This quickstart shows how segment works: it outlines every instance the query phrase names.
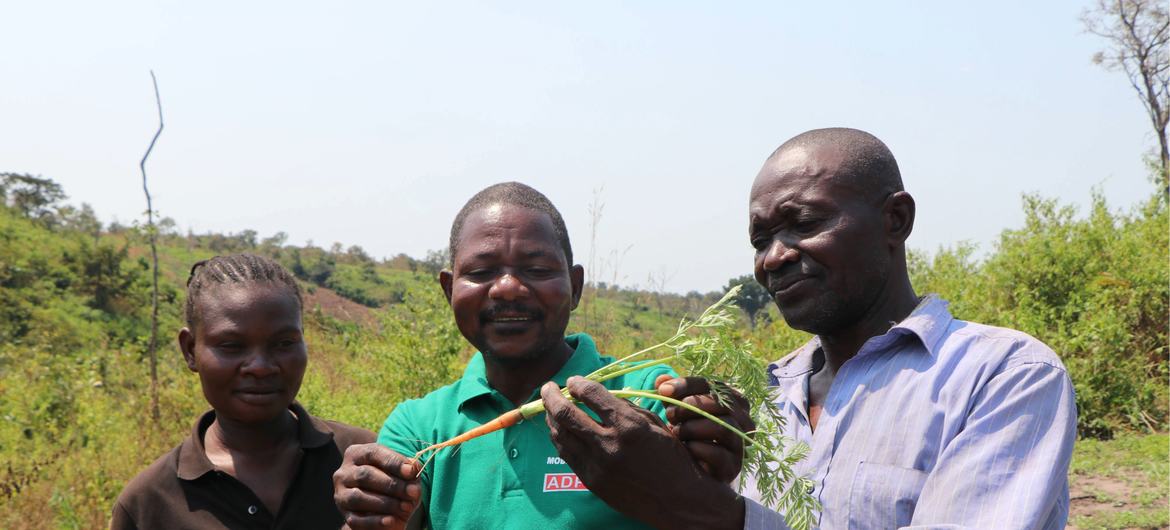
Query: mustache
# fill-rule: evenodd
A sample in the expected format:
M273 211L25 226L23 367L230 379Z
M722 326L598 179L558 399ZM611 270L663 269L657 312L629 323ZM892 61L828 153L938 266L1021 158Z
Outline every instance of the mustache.
M479 314L481 321L490 321L495 320L503 316L514 317L521 317L530 318L534 320L539 320L543 318L544 314L540 309L527 306L523 304L503 302L489 307L483 310Z
M800 263L793 263L783 266L780 270L773 272L769 272L766 277L765 287L768 292L773 294L791 285L800 280L814 276L811 271L806 270Z

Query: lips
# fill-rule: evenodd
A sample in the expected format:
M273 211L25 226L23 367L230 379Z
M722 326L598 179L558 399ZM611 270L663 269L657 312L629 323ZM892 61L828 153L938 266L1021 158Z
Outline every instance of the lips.
M282 389L278 388L248 388L244 389L239 389L234 392L242 401L253 403L266 403L279 398L282 394Z
M805 274L791 274L775 280L769 279L768 286L768 290L775 296L785 293L806 280L813 277Z
M486 324L513 325L519 325L540 320L543 316L538 310L517 304L507 304L494 306L483 311L480 316L482 322Z

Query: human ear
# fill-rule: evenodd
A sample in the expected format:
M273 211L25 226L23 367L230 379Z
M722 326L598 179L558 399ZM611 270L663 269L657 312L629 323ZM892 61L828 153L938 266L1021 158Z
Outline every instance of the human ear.
M915 216L916 208L914 199L910 194L904 191L897 191L886 198L883 208L885 227L890 247L901 247L912 232Z
M195 335L189 328L185 327L179 331L178 338L179 346L188 367L190 371L197 372L194 349L195 349Z
M439 272L438 276L438 280L449 304L451 303L452 296L453 274L451 270L444 269Z
M585 271L581 265L575 265L570 268L569 273L572 291L571 309L576 309L581 297L583 289Z

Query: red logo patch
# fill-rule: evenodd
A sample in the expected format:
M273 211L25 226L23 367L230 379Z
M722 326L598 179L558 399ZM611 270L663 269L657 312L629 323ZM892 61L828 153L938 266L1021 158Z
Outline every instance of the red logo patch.
M543 489L544 492L572 491L588 491L584 485L576 475L572 473L550 473L545 475Z

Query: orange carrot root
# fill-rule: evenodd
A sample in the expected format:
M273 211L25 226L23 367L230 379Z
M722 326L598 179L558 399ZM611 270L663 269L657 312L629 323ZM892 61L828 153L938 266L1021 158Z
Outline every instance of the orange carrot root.
M417 462L420 456L429 452L436 452L444 448L460 444L481 436L513 426L519 423L524 417L519 409L515 409L501 415L494 419L484 424L443 442L429 446L416 453L413 460Z

